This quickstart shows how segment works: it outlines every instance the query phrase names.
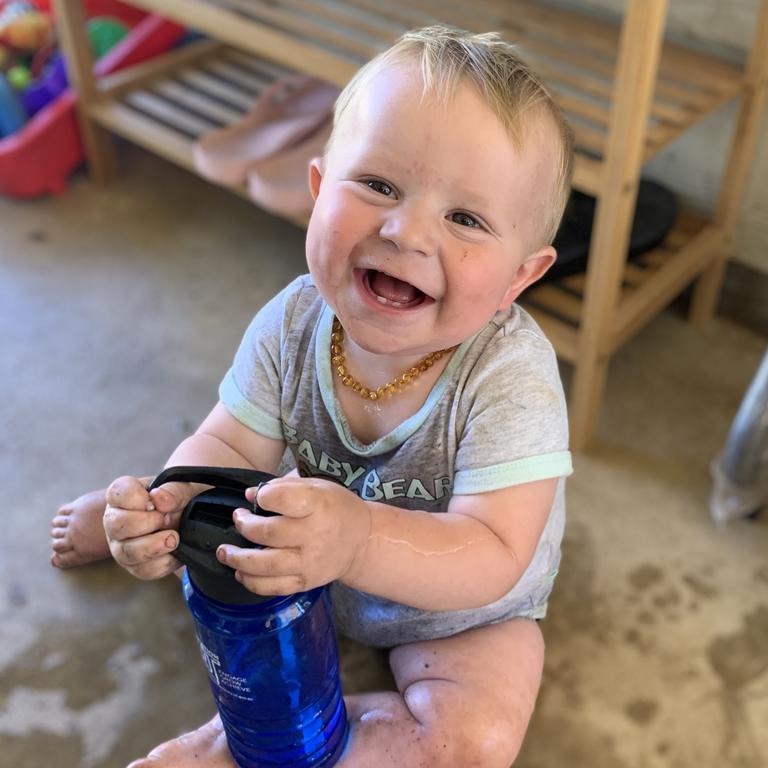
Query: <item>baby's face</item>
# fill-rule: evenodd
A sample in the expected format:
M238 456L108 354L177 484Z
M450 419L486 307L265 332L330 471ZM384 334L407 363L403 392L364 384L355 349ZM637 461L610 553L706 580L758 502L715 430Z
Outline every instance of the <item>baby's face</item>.
M515 149L499 119L469 85L462 85L447 106L421 97L421 83L415 66L403 65L381 72L344 115L326 160L312 165L312 186L317 198L307 237L307 260L317 288L338 316L348 335L361 347L376 354L422 355L460 343L485 325L498 309L509 305L518 293L548 267L555 255L550 247L535 252L536 233L554 173L552 130L530 130L522 152Z

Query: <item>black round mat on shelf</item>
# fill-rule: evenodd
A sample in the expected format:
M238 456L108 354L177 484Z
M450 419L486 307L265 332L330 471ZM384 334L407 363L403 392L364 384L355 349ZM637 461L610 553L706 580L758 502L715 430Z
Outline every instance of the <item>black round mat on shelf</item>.
M595 198L578 191L573 190L554 244L558 254L556 262L540 282L552 281L573 274L586 271L589 247L596 204ZM678 211L677 200L667 188L653 181L644 179L640 181L628 255L629 259L634 259L660 244L673 225Z

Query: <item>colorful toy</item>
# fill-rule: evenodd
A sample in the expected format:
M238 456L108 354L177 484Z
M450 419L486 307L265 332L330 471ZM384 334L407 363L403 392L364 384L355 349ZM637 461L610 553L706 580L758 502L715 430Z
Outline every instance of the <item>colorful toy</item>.
M29 85L33 81L33 76L30 68L21 64L17 64L9 69L6 73L6 76L9 83L16 91L21 91Z
M75 111L76 95L72 89L67 89L28 121L21 131L0 140L0 193L19 198L31 198L64 191L68 177L85 159ZM164 52L175 45L184 35L184 28L157 16L146 16L131 31L129 35L95 65L94 71L101 76L140 62ZM138 11L113 0L86 0L86 6L95 15L115 15L128 24L135 23Z
M8 82L5 76L0 73L0 139L17 132L25 123L27 116L16 92Z
M12 2L6 4L0 13L0 66L7 68L22 55L33 54L42 49L49 48L53 42L53 27L50 17L44 13L38 11L32 4L25 2Z
M128 34L129 30L128 26L116 19L109 17L97 17L87 21L87 28L92 52L95 59L99 59L107 53Z
M40 76L37 80L29 84L21 93L21 98L27 112L31 117L60 95L68 86L68 82L64 57L59 53L54 53Z

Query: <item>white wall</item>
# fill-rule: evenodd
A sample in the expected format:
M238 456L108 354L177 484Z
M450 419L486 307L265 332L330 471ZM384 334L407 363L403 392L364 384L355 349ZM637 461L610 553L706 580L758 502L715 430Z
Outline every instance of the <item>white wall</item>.
M701 209L711 210L715 201L725 154L734 124L735 104L723 108L689 131L650 162L646 168L647 174L666 184L682 198ZM751 42L760 0L669 0L667 27L669 35L675 39L716 53L739 63L743 62ZM734 238L733 258L768 274L768 113L763 118L758 146L748 181ZM623 12L626 0L563 0L561 4L615 15Z

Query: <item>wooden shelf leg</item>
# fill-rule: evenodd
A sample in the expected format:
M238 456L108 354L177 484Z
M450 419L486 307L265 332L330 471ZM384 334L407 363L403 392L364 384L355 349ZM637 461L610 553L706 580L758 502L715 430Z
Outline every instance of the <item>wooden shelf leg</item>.
M98 183L105 183L113 178L117 172L117 162L113 136L90 118L88 107L99 97L93 70L93 60L86 28L86 18L82 0L54 0L58 35L66 58L69 79L78 96L77 111L80 128L89 168L91 179Z
M714 219L715 223L725 234L725 242L729 243L737 218L748 176L768 93L768 0L763 0L755 29L752 47L745 69L745 87L724 173ZM696 282L689 313L690 321L700 327L709 322L714 315L727 262L728 245Z
M645 134L657 75L668 0L629 0L622 29L613 87L611 111L604 163L604 174L597 206L589 257L576 363L569 401L572 448L577 451L587 450L594 437L599 410L606 382L611 339L629 242L643 156Z

